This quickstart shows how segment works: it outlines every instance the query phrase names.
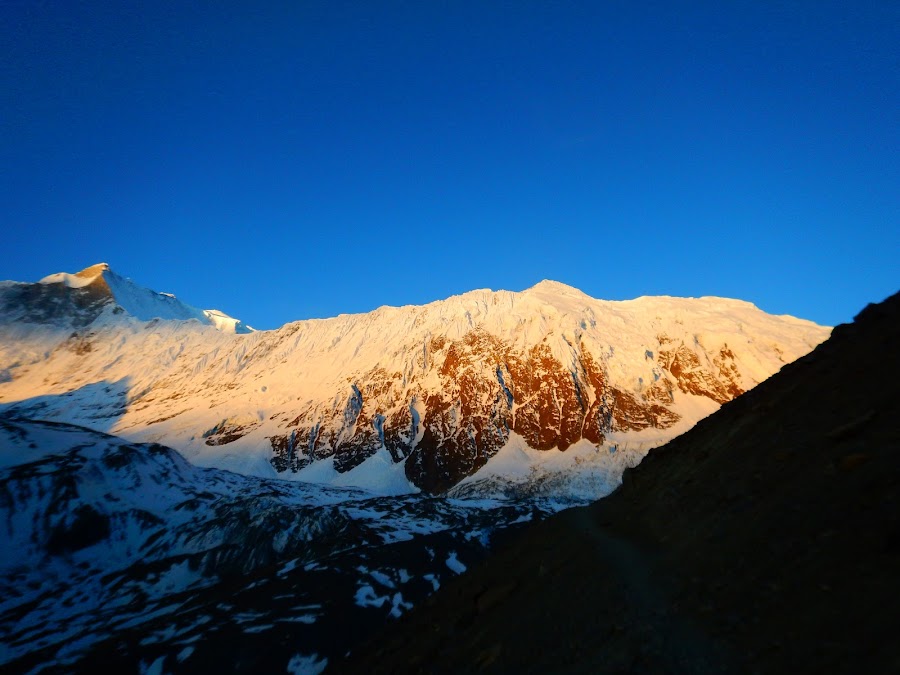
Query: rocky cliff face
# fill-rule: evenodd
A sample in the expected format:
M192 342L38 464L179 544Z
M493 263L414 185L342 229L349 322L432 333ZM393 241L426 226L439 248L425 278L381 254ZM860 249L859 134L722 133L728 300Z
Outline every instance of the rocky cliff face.
M455 341L433 336L424 346L419 364L423 373L405 382L402 373L377 368L350 382L345 406L335 405L323 415L314 403L287 424L289 431L271 437L274 466L280 471L298 471L317 459L333 456L339 470L352 469L383 445L397 462L405 460L408 480L428 492L442 492L482 467L508 440L512 430L536 450L564 449L582 439L601 446L610 432L635 432L647 429L666 430L683 418L674 405L676 391L722 403L745 391L733 354L725 344L703 364L696 352L666 336L659 336L658 356L648 351L645 356L652 377L645 385L642 378L631 391L611 383L608 372L581 339L570 343L571 359L567 364L554 356L547 337L529 348L519 349L477 327Z
M82 327L70 323L64 336L50 331L31 314L30 285L5 285L5 319L0 316L0 381L0 406L22 415L56 419L110 431L133 440L167 443L198 463L251 473L350 483L440 493L480 470L514 435L532 449L561 451L586 442L605 454L630 447L642 452L671 438L823 341L830 330L803 320L768 315L746 302L717 298L644 298L623 302L600 301L556 282L544 282L521 293L476 291L419 307L381 308L371 313L292 323L277 330L244 335L224 334L198 322L163 320L138 321L132 311L113 316L108 308ZM49 283L55 292L82 291L78 283Z

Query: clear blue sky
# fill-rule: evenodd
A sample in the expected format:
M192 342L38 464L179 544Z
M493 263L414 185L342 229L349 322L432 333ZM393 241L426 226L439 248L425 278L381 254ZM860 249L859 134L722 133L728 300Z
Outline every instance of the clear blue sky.
M216 307L263 329L291 320L435 300L476 288L520 290L548 277L602 298L626 299L643 295L716 295L748 299L764 309L834 325L900 288L900 2L489 2L101 2L5 0L0 9L0 278L30 281L104 260L126 277L201 307Z

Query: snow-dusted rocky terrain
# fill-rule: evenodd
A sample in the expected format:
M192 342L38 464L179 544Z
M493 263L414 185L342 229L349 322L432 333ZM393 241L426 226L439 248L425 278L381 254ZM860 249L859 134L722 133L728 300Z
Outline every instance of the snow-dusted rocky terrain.
M24 672L47 667L91 670L93 661L126 672L138 665L205 671L220 661L227 672L285 671L291 661L324 664L391 617L397 617L482 556L495 531L528 522L547 513L529 502L464 501L416 496L378 497L364 491L243 476L225 471L195 467L171 449L155 444L131 444L112 436L64 424L0 418L0 643L0 668ZM254 654L242 664L231 662L243 651Z
M613 490L624 467L637 463L649 448L663 443L826 339L830 329L793 317L768 315L748 302L718 298L647 297L625 302L598 301L571 287L547 280L523 292L478 290L422 306L382 307L370 313L294 322L276 330L243 333L243 324L218 312L197 310L170 296L146 290L99 264L74 275L55 274L36 284L6 282L0 286L0 409L20 416L70 422L140 442L159 442L175 448L196 464L256 475L362 487L384 494L462 490L474 495L479 485L496 494L499 479L514 477L514 491L526 480L556 494L596 498Z

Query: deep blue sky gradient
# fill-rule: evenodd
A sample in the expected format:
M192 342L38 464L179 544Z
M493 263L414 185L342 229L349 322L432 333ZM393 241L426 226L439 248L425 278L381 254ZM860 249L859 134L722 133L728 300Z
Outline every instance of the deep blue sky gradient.
M104 260L126 277L201 307L216 307L263 329L291 320L431 301L476 288L520 290L548 277L602 298L626 299L644 295L716 295L749 299L765 310L836 324L900 288L900 122L900 3L892 2L284 2L97 2L9 0L0 4L0 278L30 281Z

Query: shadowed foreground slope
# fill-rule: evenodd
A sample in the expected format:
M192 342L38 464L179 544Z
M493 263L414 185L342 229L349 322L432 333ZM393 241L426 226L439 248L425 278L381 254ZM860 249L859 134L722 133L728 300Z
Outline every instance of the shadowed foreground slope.
M768 672L900 672L900 654L894 646L900 591L900 398L897 394L900 294L862 311L853 324L839 326L828 341L665 446L652 451L640 466L626 472L623 486L611 496L591 506L568 511L539 524L498 551L487 563L448 586L386 633L354 652L348 664L336 664L341 672Z

